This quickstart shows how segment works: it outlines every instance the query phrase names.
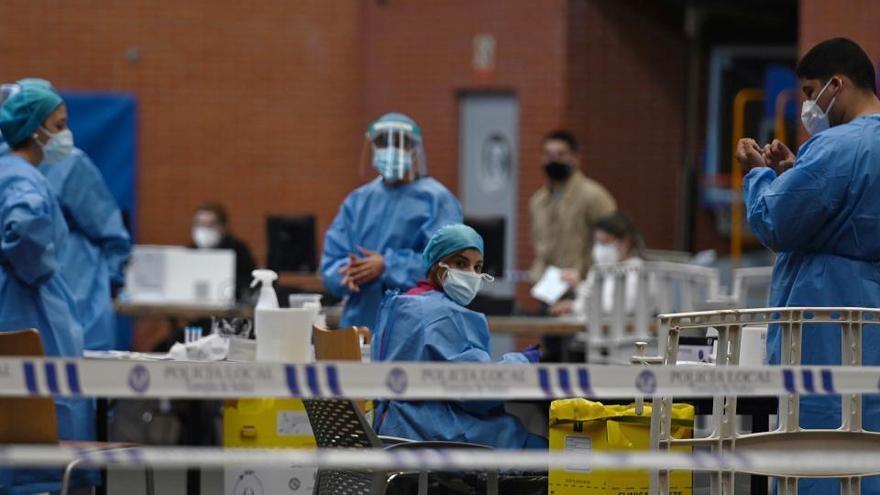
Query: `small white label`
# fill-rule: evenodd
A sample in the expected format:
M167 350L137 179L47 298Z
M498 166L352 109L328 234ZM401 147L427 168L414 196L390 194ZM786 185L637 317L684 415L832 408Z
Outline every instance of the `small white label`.
M589 453L591 450L591 438L582 436L567 435L565 438L565 444L564 449L566 453ZM565 471L587 473L591 472L591 468L582 465L564 466Z
M306 413L301 411L283 410L277 413L276 431L278 436L312 436L312 431Z

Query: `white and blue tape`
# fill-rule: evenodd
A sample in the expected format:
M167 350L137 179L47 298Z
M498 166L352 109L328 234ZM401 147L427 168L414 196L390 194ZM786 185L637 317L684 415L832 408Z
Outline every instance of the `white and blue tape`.
M0 363L0 396L122 397L188 398L287 397L340 397L386 399L537 399L573 397L629 398L639 396L709 397L718 395L767 396L791 394L812 395L851 393L880 393L880 367L719 367L693 366L659 367L619 366L423 363L381 363L325 362L305 364L221 362L203 363L192 362L31 358L1 358Z
M798 472L798 476L852 476L880 474L880 452L860 452L856 457L849 450L792 450L737 452L712 452L697 449L692 453L669 451L556 451L534 450L428 449L249 449L190 447L140 447L120 446L116 449L37 445L8 445L0 447L0 466L57 467L78 459L81 467L121 466L130 468L148 466L160 469L225 467L239 465L258 465L264 468L297 466L333 469L419 470L448 471L467 469L544 470L551 466L580 467L594 469L723 471L765 474Z

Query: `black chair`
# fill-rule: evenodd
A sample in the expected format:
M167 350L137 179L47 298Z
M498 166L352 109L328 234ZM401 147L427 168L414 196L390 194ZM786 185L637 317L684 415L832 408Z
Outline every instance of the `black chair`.
M451 442L418 441L377 435L354 402L348 399L303 399L304 404L318 448L369 449L431 448L436 449L461 448L492 449L481 445ZM405 472L373 472L369 471L318 469L314 495L383 495L390 480L400 476L417 474ZM498 495L498 471L489 471L487 475L487 495ZM419 495L428 495L428 471L419 471L418 491Z

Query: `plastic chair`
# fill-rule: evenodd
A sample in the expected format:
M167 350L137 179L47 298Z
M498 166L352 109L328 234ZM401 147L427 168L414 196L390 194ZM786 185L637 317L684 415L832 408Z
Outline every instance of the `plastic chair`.
M55 407L52 398L0 398L0 444L61 444L94 451L123 450L131 448L132 444L117 444L102 442L67 442L59 440ZM12 332L0 332L0 356L8 357L45 356L39 333L33 329ZM71 491L73 471L86 459L78 458L67 464L60 485L60 494L65 495ZM152 495L154 491L154 477L152 469L147 467L145 477L147 494Z
M651 323L655 314L706 309L707 302L718 298L720 290L720 276L716 269L697 265L662 261L628 261L611 265L596 265L591 270L589 297L587 301L587 313L588 331L585 338L591 353L608 356L613 361L628 361L632 345L639 341L654 342L654 329ZM626 288L627 278L635 276L636 297L633 314L627 314ZM614 280L611 314L606 313L603 307L603 289L605 280ZM602 325L593 325L599 321Z
M714 454L747 453L751 451L820 449L848 450L855 454L868 451L875 453L880 449L880 433L865 431L862 426L862 394L841 394L842 425L836 429L802 429L799 424L799 395L790 393L779 397L779 427L773 432L740 434L736 429L736 395L714 396L712 418L714 430L707 438L680 440L671 438L671 407L673 398L667 396L654 398L654 411L660 412L652 416L652 447L665 452L674 445L709 446ZM862 337L865 325L880 326L880 310L861 308L772 308L716 311L661 315L659 319L665 346L661 351L663 364L674 365L678 351L678 337L684 330L715 328L719 335L716 366L737 366L739 362L739 348L742 328L747 325L778 324L781 332L781 366L801 365L801 349L804 326L816 324L840 325L842 362L845 366L862 366ZM779 478L778 494L783 495L797 494L797 480L801 478L840 478L842 495L860 494L861 477L880 474L880 465L875 472L830 469L821 473L799 471L796 467L783 471L773 472L756 467L743 473ZM711 473L711 490L713 494L733 494L735 473L730 471ZM669 472L662 470L651 474L651 493L669 493Z
M463 448L492 449L481 445L450 442L414 441L392 437L385 437L377 435L353 401L346 399L303 399L305 407L318 448L364 449L425 448L441 449L446 448ZM413 474L402 472L377 472L350 470L346 471L319 469L316 481L315 495L380 495L385 493L386 486L393 478L405 474ZM498 493L498 471L489 471L487 479L487 494L494 495ZM428 471L419 471L418 495L426 495L428 487Z

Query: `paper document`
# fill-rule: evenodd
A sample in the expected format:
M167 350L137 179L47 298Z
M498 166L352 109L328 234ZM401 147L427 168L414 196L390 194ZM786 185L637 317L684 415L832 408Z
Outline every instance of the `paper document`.
M540 279L531 289L530 294L535 298L549 305L555 304L570 288L568 284L562 279L562 270L555 266L549 266Z

